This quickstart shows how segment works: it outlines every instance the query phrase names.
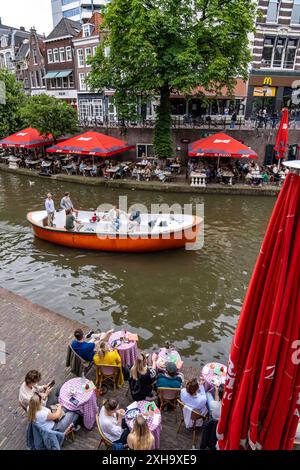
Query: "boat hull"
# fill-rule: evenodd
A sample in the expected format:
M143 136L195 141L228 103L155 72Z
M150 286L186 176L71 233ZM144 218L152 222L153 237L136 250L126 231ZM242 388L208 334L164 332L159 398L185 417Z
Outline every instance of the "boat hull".
M184 229L168 233L151 235L133 236L128 236L128 234L116 234L113 236L98 235L94 233L78 232L68 232L64 230L57 229L50 227L42 227L34 223L31 219L30 214L28 214L28 221L31 223L35 236L47 242L72 248L79 249L100 251L113 252L125 252L138 253L160 251L184 248L188 244L192 244L197 241L199 234L201 221L198 217L194 217L194 222L191 226Z

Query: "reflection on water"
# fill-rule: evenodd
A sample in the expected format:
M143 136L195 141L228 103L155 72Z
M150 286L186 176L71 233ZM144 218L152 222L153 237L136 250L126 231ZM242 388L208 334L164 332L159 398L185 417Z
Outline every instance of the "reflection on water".
M168 339L179 349L188 362L198 361L205 362L212 359L226 360L231 340L254 264L275 202L274 198L260 197L166 194L89 187L40 179L31 187L26 177L0 173L0 285L71 318L101 329L117 328L124 325L140 335L141 347L150 349L161 345ZM87 252L52 245L34 238L26 220L26 212L42 208L45 195L50 189L57 205L64 190L70 190L75 205L80 208L92 208L101 203L117 203L118 195L128 195L129 204L142 203L149 207L155 203L205 204L205 245L201 251L176 251L152 254L119 254Z

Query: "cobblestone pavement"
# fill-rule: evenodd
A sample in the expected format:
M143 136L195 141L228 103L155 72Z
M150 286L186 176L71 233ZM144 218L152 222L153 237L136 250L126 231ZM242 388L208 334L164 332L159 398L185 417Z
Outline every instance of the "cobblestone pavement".
M57 384L62 383L71 378L72 374L65 368L66 347L75 329L83 326L78 323L37 305L4 289L0 288L0 322L1 326L0 345L6 344L6 364L0 365L0 449L19 450L26 449L26 427L27 423L26 414L18 404L18 393L19 387L24 380L25 374L31 369L36 369L42 372L42 383L47 383L55 378ZM162 420L161 449L178 450L190 449L192 441L191 431L185 429L184 424L177 435L176 412L164 411ZM65 441L63 449L69 449L90 450L97 449L99 441L97 430L95 427L92 431L80 430L76 435L74 442ZM124 387L115 393L109 391L104 397L116 396L120 400L120 404L123 408L130 403L130 397L126 397L127 382ZM183 369L185 378L193 376L196 372L190 367ZM95 371L93 367L89 374L89 378L94 379ZM100 405L103 398L97 399ZM199 445L199 436L196 444Z

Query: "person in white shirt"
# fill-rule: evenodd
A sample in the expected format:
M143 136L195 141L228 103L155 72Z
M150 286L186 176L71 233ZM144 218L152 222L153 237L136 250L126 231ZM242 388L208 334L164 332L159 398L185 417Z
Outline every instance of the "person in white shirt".
M183 404L190 409L199 412L202 416L206 416L208 412L207 406L207 399L205 390L203 385L204 381L201 378L200 385L195 377L187 382L186 388L182 389L181 392L180 398ZM188 427L192 427L193 423L189 417Z
M221 404L223 396L224 391L224 387L222 384L219 386L215 385L215 394L214 398L213 395L209 392L207 392L207 404L210 416L215 420L219 420L221 413Z
M74 208L73 204L70 198L70 194L69 192L65 192L64 197L62 198L60 203L60 207L65 210L72 209L72 210L76 215L77 218L78 216L78 210Z
M45 202L45 208L47 213L48 221L48 226L52 227L55 213L55 208L51 193L48 193Z
M43 404L49 406L57 402L57 398L59 393L59 388L54 388L50 386L52 384L44 385L37 385L41 380L41 374L36 370L31 370L25 375L25 380L22 384L19 390L19 401L22 407L26 409L28 406L31 397L37 392L41 395L43 400Z
M125 410L119 408L119 403L117 399L107 399L104 403L100 411L99 418L99 422L103 433L107 439L114 443L122 443L124 446L127 442L127 438L130 432L125 422L124 415L125 417Z
M67 433L71 431L77 431L80 429L80 425L76 426L76 423L79 416L77 413L63 409L60 404L56 404L56 409L52 411L47 408L43 406L42 397L37 391L31 398L29 402L28 411L28 420L36 424L46 431L57 431ZM63 413L63 417L61 417Z

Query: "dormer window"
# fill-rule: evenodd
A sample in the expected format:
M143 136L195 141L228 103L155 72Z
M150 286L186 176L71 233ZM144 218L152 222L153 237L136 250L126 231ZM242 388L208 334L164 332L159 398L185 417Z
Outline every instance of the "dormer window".
M83 27L83 37L90 37L91 35L92 29L92 25L90 24L84 24Z

